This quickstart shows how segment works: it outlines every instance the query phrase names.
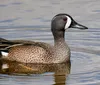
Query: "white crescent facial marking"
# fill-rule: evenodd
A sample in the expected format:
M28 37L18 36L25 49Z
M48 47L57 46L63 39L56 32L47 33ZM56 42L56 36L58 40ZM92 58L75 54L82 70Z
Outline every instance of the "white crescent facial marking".
M8 53L6 52L1 51L2 56L3 56L7 57L8 55Z
M67 23L66 21L65 29L69 28L70 25L72 21L70 17L69 16L65 16L67 17Z

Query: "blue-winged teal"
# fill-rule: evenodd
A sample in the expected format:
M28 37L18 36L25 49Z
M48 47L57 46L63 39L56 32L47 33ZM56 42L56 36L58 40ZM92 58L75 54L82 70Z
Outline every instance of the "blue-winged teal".
M54 46L50 45L46 43L40 42L24 43L20 42L20 44L16 44L9 46L4 49L0 51L2 56L2 58L8 59L8 60L21 62L26 63L44 63L48 64L53 63L61 63L65 62L70 61L70 50L66 42L65 41L65 37L64 39L65 34L65 30L68 28L75 28L84 29L88 29L88 28L84 26L79 24L75 21L74 20L70 15L66 14L59 14L55 16L54 16L51 22L51 30L54 37Z

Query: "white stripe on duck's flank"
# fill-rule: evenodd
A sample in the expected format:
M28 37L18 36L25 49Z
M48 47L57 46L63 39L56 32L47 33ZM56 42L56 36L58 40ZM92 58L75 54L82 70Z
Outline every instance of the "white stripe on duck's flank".
M69 28L69 26L70 26L72 21L70 17L69 16L65 16L67 17L67 21L65 27L65 29Z
M8 56L8 52L1 51L2 56L8 57L6 56Z
M6 69L9 68L7 64L3 64L2 67L2 69Z

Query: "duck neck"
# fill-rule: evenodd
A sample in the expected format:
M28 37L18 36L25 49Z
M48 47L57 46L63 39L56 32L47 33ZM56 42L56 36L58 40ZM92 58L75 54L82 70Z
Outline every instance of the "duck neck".
M54 61L56 63L60 63L65 62L69 60L70 52L70 50L66 42L65 43L64 32L60 33L55 33L54 36L54 47L55 51L54 49L55 56Z
M54 35L54 45L64 44L65 42L65 36L64 38L65 34L64 32L58 32L60 33L56 33L52 34Z

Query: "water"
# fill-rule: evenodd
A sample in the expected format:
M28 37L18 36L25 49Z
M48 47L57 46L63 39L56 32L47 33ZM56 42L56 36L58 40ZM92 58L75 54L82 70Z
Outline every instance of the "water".
M23 71L27 73L28 71L32 72L33 70L29 68L26 69L26 68L25 65L16 63L9 63L11 69L10 72L16 72L17 74L18 75L14 74L7 75L10 73L6 74L0 74L0 85L11 85L9 84L18 85L68 85L100 85L100 75L99 77L100 71L100 43L100 23L99 25L100 19L99 15L100 13L100 4L99 6L100 1L98 0L86 0L82 1L78 0L50 0L35 0L37 1L31 0L7 0L1 0L0 3L0 12L1 10L0 19L0 37L13 40L14 39L22 39L40 41L46 42L52 44L53 44L53 38L50 29L50 21L55 14L62 13L67 13L71 15L78 22L90 28L87 30L72 29L68 29L65 35L66 35L66 41L70 47L71 49L71 66L70 68L70 64L57 64L46 66L48 65L37 65L31 66L33 65L26 65L26 66L33 67L35 74L32 73L31 75L27 74L28 75L18 74ZM6 73L10 71L9 70L7 69L2 72ZM23 69L18 69L18 68L22 68ZM16 67L16 68L13 67L17 66Z

